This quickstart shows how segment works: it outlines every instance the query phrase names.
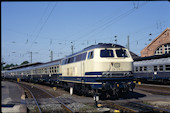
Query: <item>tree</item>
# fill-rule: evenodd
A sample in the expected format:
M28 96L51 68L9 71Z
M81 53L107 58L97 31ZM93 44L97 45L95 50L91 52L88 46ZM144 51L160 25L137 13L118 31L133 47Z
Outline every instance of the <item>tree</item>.
M29 62L27 61L25 61L20 64L20 65L29 64Z
M3 71L4 69L8 69L8 68L17 66L17 63L16 65L12 64L7 64L3 67Z

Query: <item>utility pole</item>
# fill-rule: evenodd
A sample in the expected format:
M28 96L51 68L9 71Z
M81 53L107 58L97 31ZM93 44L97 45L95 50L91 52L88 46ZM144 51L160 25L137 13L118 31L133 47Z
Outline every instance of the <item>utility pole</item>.
M117 36L115 36L115 42L117 45Z
M128 34L127 41L127 49L130 50L129 45L129 36Z
M32 52L30 52L31 62L32 64Z
M31 54L30 55L31 62L32 64L32 55L33 53L38 54L38 52L27 52Z
M75 46L71 45L71 50L73 55L73 53L74 47ZM72 42L70 43L72 44Z
M73 53L74 46L72 45L71 45L72 55Z
M51 55L50 58L51 56L51 61L53 61L53 51L51 51Z

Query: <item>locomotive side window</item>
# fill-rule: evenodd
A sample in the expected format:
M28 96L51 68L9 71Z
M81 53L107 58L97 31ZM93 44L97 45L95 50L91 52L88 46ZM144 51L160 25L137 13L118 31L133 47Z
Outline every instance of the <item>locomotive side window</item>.
M76 57L76 62L81 60L81 54L77 56Z
M128 51L124 50L120 49L121 50L116 50L116 53L117 57L128 57L127 52Z
M91 51L90 53L89 51L88 58L88 59L92 59L94 56L93 51Z
M83 53L81 57L81 60L85 60L86 58L86 56L87 52L85 53Z
M101 50L100 53L100 57L114 57L113 52L113 50L109 50L105 49L106 50Z
M74 57L72 57L68 59L68 63L72 63L74 61Z

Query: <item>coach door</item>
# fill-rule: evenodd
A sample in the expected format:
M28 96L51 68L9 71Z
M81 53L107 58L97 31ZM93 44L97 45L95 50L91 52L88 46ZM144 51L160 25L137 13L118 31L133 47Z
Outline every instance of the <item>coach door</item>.
M85 71L84 67L85 69L84 62L83 60L81 63L81 76L84 76L86 74L84 73Z

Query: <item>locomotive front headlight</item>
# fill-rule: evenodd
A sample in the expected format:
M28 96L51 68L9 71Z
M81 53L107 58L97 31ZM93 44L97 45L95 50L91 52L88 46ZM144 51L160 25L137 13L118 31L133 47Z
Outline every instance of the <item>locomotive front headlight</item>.
M119 84L117 84L117 87L119 87Z
M128 82L128 86L129 85L133 82Z

